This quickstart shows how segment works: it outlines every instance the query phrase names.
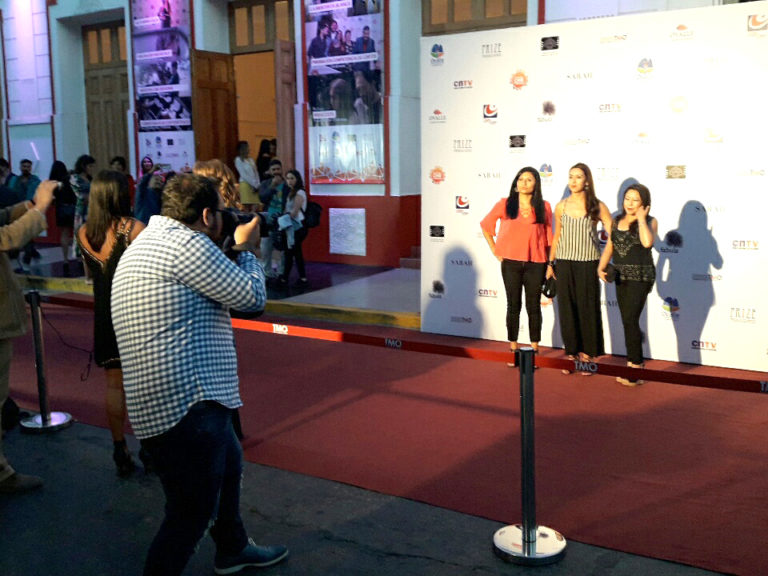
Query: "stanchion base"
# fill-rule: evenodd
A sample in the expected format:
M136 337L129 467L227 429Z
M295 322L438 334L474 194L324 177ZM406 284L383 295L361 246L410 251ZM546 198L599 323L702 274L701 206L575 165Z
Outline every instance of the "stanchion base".
M508 562L521 565L544 565L557 562L563 558L567 544L565 538L558 532L550 528L539 525L537 529L537 538L529 553L525 554L523 550L523 536L522 525L516 524L501 528L494 535L494 550L497 555Z
M25 419L20 422L21 431L29 433L39 433L50 432L65 428L73 423L71 415L67 413L59 412L52 412L50 415L50 422L44 423L40 414Z

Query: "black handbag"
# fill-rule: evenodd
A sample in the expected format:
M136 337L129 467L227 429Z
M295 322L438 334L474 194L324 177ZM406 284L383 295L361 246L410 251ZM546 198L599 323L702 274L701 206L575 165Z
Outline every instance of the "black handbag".
M546 297L551 299L556 296L556 280L554 276L545 280L545 281L542 287L542 294Z

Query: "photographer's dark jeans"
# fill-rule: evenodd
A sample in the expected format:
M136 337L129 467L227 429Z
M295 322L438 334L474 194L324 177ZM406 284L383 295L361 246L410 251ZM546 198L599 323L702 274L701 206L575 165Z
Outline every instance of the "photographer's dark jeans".
M522 303L522 292L525 287L525 301L529 324L529 335L531 342L541 342L542 316L540 300L542 287L546 273L546 263L527 262L504 259L501 263L501 270L507 298L507 309L506 322L509 342L514 342L518 341L520 314Z
M247 545L247 536L239 513L242 466L242 450L233 430L231 415L233 411L216 402L206 401L195 404L178 424L163 434L141 441L142 446L149 452L166 496L165 518L150 547L144 570L144 576L171 576L180 575L208 527L212 525L211 532L219 554L236 555Z

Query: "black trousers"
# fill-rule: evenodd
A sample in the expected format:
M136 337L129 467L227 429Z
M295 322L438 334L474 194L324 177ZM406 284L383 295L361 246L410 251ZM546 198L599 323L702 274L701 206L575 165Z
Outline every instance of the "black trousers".
M643 333L640 327L640 317L646 304L647 297L653 286L653 282L648 282L627 280L623 281L619 278L616 285L616 295L621 315L627 352L627 360L634 364L643 364L643 352L642 348L643 338Z
M546 263L528 262L504 259L501 263L501 270L507 298L507 304L506 323L509 342L516 342L518 338L520 314L522 303L522 291L525 287L525 301L529 324L529 334L531 342L541 342L542 317L540 300L542 287L546 272Z
M299 278L306 278L305 264L302 249L302 245L307 236L308 232L307 228L302 227L294 233L294 246L285 250L284 257L284 270L283 277L288 280L295 260L299 276Z
M566 354L575 356L579 353L584 353L592 357L604 355L604 343L600 299L600 288L597 274L598 260L590 261L571 261L557 259L556 264L557 296L560 328Z

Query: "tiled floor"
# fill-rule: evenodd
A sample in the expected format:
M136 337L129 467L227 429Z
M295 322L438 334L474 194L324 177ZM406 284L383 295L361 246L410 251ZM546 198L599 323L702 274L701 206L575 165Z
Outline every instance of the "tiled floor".
M420 271L416 269L356 266L352 265L307 262L307 274L310 284L307 288L290 287L281 289L273 279L268 282L268 299L300 304L330 306L356 309L411 313L419 313L419 296ZM24 266L20 261L13 263L24 269L25 274L55 278L82 278L85 286L83 267L81 261L70 261L66 269L59 247L46 247L39 245L40 258Z

